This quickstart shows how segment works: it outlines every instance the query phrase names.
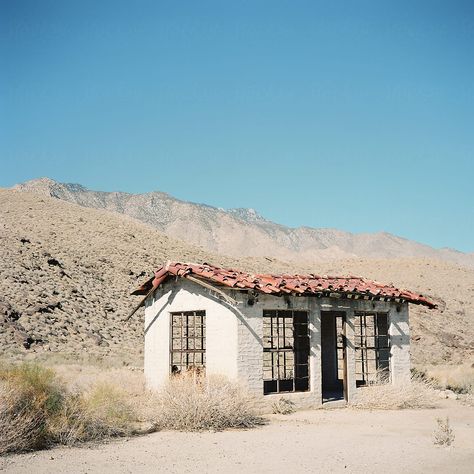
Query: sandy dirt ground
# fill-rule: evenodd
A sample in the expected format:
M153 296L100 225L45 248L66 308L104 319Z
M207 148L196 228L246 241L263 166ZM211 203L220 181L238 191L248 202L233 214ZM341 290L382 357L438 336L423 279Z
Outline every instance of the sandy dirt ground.
M391 411L367 411L348 409L319 410L299 412L288 416L272 415L267 425L255 430L195 433L160 432L145 436L115 441L108 444L70 448L58 448L35 453L9 456L0 460L0 471L11 473L138 473L239 472L254 473L305 472L410 473L414 472L447 473L474 473L474 408L446 399L438 409ZM433 434L437 426L435 418L449 416L456 439L451 447L434 446Z

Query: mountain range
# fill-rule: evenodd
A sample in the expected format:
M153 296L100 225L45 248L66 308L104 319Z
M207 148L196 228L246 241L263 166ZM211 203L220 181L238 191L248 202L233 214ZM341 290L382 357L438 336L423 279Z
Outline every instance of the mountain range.
M143 330L142 309L129 321L124 321L139 300L129 293L149 278L166 260L196 262L204 262L254 273L313 273L332 275L358 275L421 293L435 301L439 308L432 310L414 305L410 309L411 352L414 365L474 363L474 269L444 261L423 258L357 259L322 261L317 263L284 261L266 257L230 257L218 255L169 236L152 227L126 215L101 209L93 209L41 194L0 189L0 365L4 358L15 360L36 359L57 361L66 360L73 363L130 364L138 367L142 365Z
M294 261L317 262L328 260L354 258L392 258L409 257L439 259L474 268L474 255L447 248L438 249L385 232L356 234L337 229L302 227L292 228L265 219L253 209L241 208L227 210L203 204L179 200L168 194L158 191L141 194L132 194L124 192L108 192L91 190L79 184L61 183L48 178L41 178L14 185L13 190L32 192L56 198L90 208L103 209L123 214L150 225L168 235L198 246L217 254L238 257L248 256L259 257L268 257Z

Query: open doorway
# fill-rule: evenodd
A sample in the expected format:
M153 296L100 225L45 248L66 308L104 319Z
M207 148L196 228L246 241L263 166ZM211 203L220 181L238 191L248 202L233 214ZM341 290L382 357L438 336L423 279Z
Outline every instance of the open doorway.
M322 391L323 403L327 402L347 399L347 372L346 349L346 317L344 312L321 312L321 356L322 378Z

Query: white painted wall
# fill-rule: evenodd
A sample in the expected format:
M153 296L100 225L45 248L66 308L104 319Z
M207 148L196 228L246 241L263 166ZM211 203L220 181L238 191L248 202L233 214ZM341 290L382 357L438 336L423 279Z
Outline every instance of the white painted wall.
M210 295L208 290L187 280L181 279L177 282L171 281L166 283L156 291L154 298L148 298L145 309L145 341L144 364L145 377L150 388L159 388L167 379L170 373L170 313L175 312L204 310L206 314L206 373L211 374L222 374L232 379L237 379L237 319L232 309Z
M262 345L263 323L263 310L284 310L289 309L309 311L310 351L310 392L264 396L268 402L283 396L292 398L301 406L313 406L321 404L322 399L320 350L321 346L320 321L322 311L342 311L346 313L348 395L350 400L356 392L354 340L354 311L389 312L389 333L391 337L391 370L393 383L398 383L410 376L408 303L378 302L340 298L293 297L288 298L259 294L257 303L249 306L247 294L237 291L230 291L230 295L240 303L233 308L210 294L208 290L187 279L169 280L157 290L154 296L147 299L145 314L145 374L148 385L152 388L159 388L168 378L170 371L170 312L206 310L206 373L211 374L222 374L232 379L238 379L257 397L263 396L263 349Z

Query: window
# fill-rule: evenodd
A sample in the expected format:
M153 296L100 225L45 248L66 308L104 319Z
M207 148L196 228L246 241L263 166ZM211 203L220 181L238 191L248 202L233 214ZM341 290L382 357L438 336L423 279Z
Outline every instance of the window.
M205 366L205 311L188 311L190 312L171 313L171 332L170 351L171 373L179 373L194 368L203 370Z
M387 379L389 376L389 366L390 352L388 328L388 317L386 313L355 312L355 340L356 378L357 386L361 386L375 384Z
M280 311L264 310L263 315L263 366L264 394L286 392L305 391L309 390L309 348L308 313L303 311Z

